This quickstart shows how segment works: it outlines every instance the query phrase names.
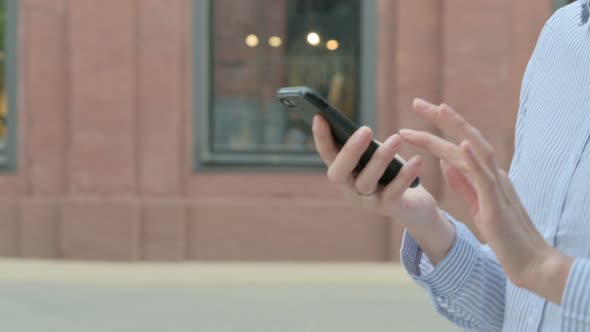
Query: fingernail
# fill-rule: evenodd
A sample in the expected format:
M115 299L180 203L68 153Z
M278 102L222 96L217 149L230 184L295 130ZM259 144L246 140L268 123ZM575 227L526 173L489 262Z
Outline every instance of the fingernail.
M402 128L404 129L400 129L399 132L402 137L409 137L416 133L415 132L415 131L410 129Z
M397 134L390 136L383 144L384 146L389 147L394 147L400 144L401 142L401 137L398 135Z
M368 139L370 137L371 133L371 132L370 128L366 126L362 126L359 130L359 134L360 138L364 139Z
M410 165L411 166L415 166L421 163L422 163L423 160L421 156L417 156L413 158L409 161Z
M415 98L413 102L414 109L415 108L419 108L425 110L431 110L434 105L424 100L419 98Z

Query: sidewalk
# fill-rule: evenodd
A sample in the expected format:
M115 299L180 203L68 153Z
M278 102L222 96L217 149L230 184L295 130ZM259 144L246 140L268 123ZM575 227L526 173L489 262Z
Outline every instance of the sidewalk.
M4 331L58 331L62 332L103 331L124 332L130 331L153 332L159 331L256 332L339 332L360 331L364 332L419 331L458 331L443 319L436 316L426 295L409 280L399 266L380 264L196 264L129 264L73 263L3 260L0 265L0 309Z

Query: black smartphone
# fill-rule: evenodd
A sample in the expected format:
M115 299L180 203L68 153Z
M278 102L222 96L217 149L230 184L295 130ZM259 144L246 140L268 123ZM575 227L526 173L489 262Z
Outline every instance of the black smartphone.
M333 106L328 103L321 95L312 89L307 87L283 87L277 93L277 97L281 103L290 111L296 111L307 124L311 126L315 114L319 114L327 120L331 127L333 137L337 146L341 148L349 138L359 127L356 123L351 120ZM403 161L396 157L390 163L378 183L384 186L391 182L399 172L403 165ZM373 140L360 159L355 171L359 172L366 166L370 159L381 143L375 140ZM418 186L420 182L418 176L409 186L413 188Z

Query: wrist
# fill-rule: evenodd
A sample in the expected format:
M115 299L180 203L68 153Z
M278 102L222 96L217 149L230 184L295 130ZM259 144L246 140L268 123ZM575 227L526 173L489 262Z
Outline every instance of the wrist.
M568 256L553 247L548 246L541 255L539 262L535 268L530 269L528 275L524 278L523 283L524 287L548 300L560 305L572 265L574 260L573 257Z
M437 265L449 252L455 240L456 235L454 226L443 214L441 210L437 208L437 212L435 218L419 224L408 225L406 228L427 256L433 265Z

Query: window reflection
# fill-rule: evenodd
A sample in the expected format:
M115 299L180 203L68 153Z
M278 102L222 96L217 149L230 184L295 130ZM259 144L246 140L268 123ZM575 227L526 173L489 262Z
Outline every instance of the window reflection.
M276 91L283 86L307 85L317 90L351 118L357 119L357 108L359 93L360 0L213 0L212 45L212 67L211 146L213 152L244 152L256 154L313 153L313 144L310 129L294 112L286 112L274 98Z

